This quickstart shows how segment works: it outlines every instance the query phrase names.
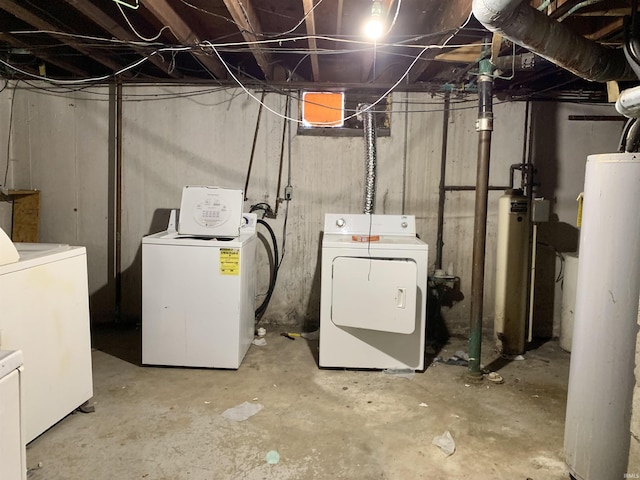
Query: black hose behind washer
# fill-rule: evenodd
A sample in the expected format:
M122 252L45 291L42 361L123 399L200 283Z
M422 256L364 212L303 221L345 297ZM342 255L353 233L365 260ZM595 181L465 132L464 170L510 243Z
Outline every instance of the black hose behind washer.
M257 223L264 225L268 231L270 235L273 248L273 263L271 271L271 276L267 293L265 298L255 312L256 318L256 323L260 321L266 310L273 293L277 279L279 266L277 242L275 235L270 225L265 221L261 219L257 219Z

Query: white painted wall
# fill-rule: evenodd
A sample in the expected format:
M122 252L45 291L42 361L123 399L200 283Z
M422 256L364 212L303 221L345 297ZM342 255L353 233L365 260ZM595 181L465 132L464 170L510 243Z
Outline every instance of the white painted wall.
M3 93L3 105L7 96L15 95L8 187L40 190L40 241L46 243L60 243L86 246L93 311L97 317L102 317L112 300L106 291L108 270L107 226L108 118L108 90L104 87L91 87L91 94L80 91L62 95L28 88L20 83L17 89L6 89Z
M8 161L10 166L10 155L8 149L10 117L11 113L11 105L12 95L9 90L13 84L7 83L4 88L3 92L0 93L0 186L4 187L5 177L5 173L11 173L6 170ZM10 202L0 201L0 226L9 236L11 235L12 215L12 206ZM11 184L7 181L7 187Z
M127 86L124 90L123 127L123 314L139 319L141 237L164 228L169 209L179 207L182 187L188 183L244 188L259 105L239 89L203 92L204 87ZM107 240L108 107L105 88L59 96L18 89L14 126L11 186L41 188L43 197L42 225L43 241L87 244L90 256L90 284L92 292L108 291ZM289 324L313 324L318 322L319 290L318 258L323 217L326 212L361 212L363 204L364 146L363 138L297 136L294 131L291 142L293 199L290 203L285 256L276 290L264 320ZM404 195L406 213L416 215L419 234L430 246L432 263L435 258L438 194L443 119L441 98L417 93L409 95L408 136L405 176L405 94L394 94L390 137L378 137L377 213L401 213ZM554 196L554 211L567 223L582 183L586 154L614 149L622 124L569 122L567 114L612 114L612 108L559 104L534 105L534 160L547 177L557 176L548 194ZM461 280L462 301L443 313L451 329L465 332L469 314L474 192L451 192L446 195L443 264L452 263ZM446 185L475 185L477 146L475 97L453 101L449 124ZM262 115L245 209L258 202L267 202L275 208L283 119L265 109ZM496 103L490 181L492 185L508 184L509 165L522 161L525 103ZM492 317L497 199L502 192L491 192L489 203L485 308L485 317ZM265 104L276 112L284 112L285 97L268 93ZM266 290L268 272L265 252L261 250L259 290ZM281 247L285 207L281 205L278 218L271 221ZM9 91L0 93L0 120L6 117ZM287 177L285 148L284 185ZM540 161L542 145L547 149Z
M569 120L569 116L612 116L617 115L613 106L542 102L534 104L532 112L534 133L532 144L532 160L538 170L537 178L540 184L536 194L551 200L551 221L539 227L536 293L537 297L536 304L534 331L539 336L559 335L559 329L562 295L561 262L555 253L577 252L579 231L576 226L578 206L576 199L583 190L587 155L617 151L624 121L590 121Z

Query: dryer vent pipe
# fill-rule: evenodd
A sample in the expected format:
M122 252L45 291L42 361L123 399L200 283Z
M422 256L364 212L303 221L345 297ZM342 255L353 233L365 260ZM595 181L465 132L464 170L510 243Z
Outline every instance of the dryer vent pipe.
M473 0L473 14L489 31L496 32L517 44L567 70L585 79L600 82L615 80L636 80L636 76L626 60L622 49L609 48L575 33L564 25L531 7L528 1L516 0Z
M362 117L365 145L365 187L364 210L364 214L371 214L375 213L376 168L377 159L376 156L376 143L375 120L374 113L372 112L370 104L360 104L357 109Z

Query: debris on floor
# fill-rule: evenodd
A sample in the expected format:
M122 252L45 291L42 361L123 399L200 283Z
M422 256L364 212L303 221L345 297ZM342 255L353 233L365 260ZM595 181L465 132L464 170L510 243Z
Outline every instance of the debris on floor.
M266 339L264 338L255 338L252 342L253 345L260 346L266 346L267 344Z
M441 435L433 438L432 444L437 446L448 456L452 455L455 451L456 447L455 442L449 431L446 431Z
M502 376L496 372L489 372L486 376L487 380L491 382L496 384L500 384L504 383L504 380Z
M279 463L280 457L279 453L277 451L271 450L273 451L269 451L266 455L266 462L271 465L274 465Z
M291 340L295 340L295 337L300 337L300 335L301 334L297 333L284 332L279 335Z
M438 356L433 359L433 363L443 363L449 365L468 366L469 358L468 353L461 351L456 351L454 355L445 360L442 357Z
M238 422L246 420L257 413L263 408L263 404L255 403L244 402L236 407L229 408L222 413L222 416L227 419Z
M382 370L382 374L392 376L398 378L413 378L415 375L415 370L408 368L391 368Z
M505 359L512 361L523 361L526 359L523 354L522 356L521 354L515 355L502 354L501 356L504 360Z

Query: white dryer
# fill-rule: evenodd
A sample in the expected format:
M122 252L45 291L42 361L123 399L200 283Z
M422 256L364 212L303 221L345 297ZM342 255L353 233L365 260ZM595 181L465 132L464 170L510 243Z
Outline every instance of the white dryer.
M322 244L319 366L325 367L423 370L425 337L428 263L428 245L416 237L415 217L407 215L326 214Z

